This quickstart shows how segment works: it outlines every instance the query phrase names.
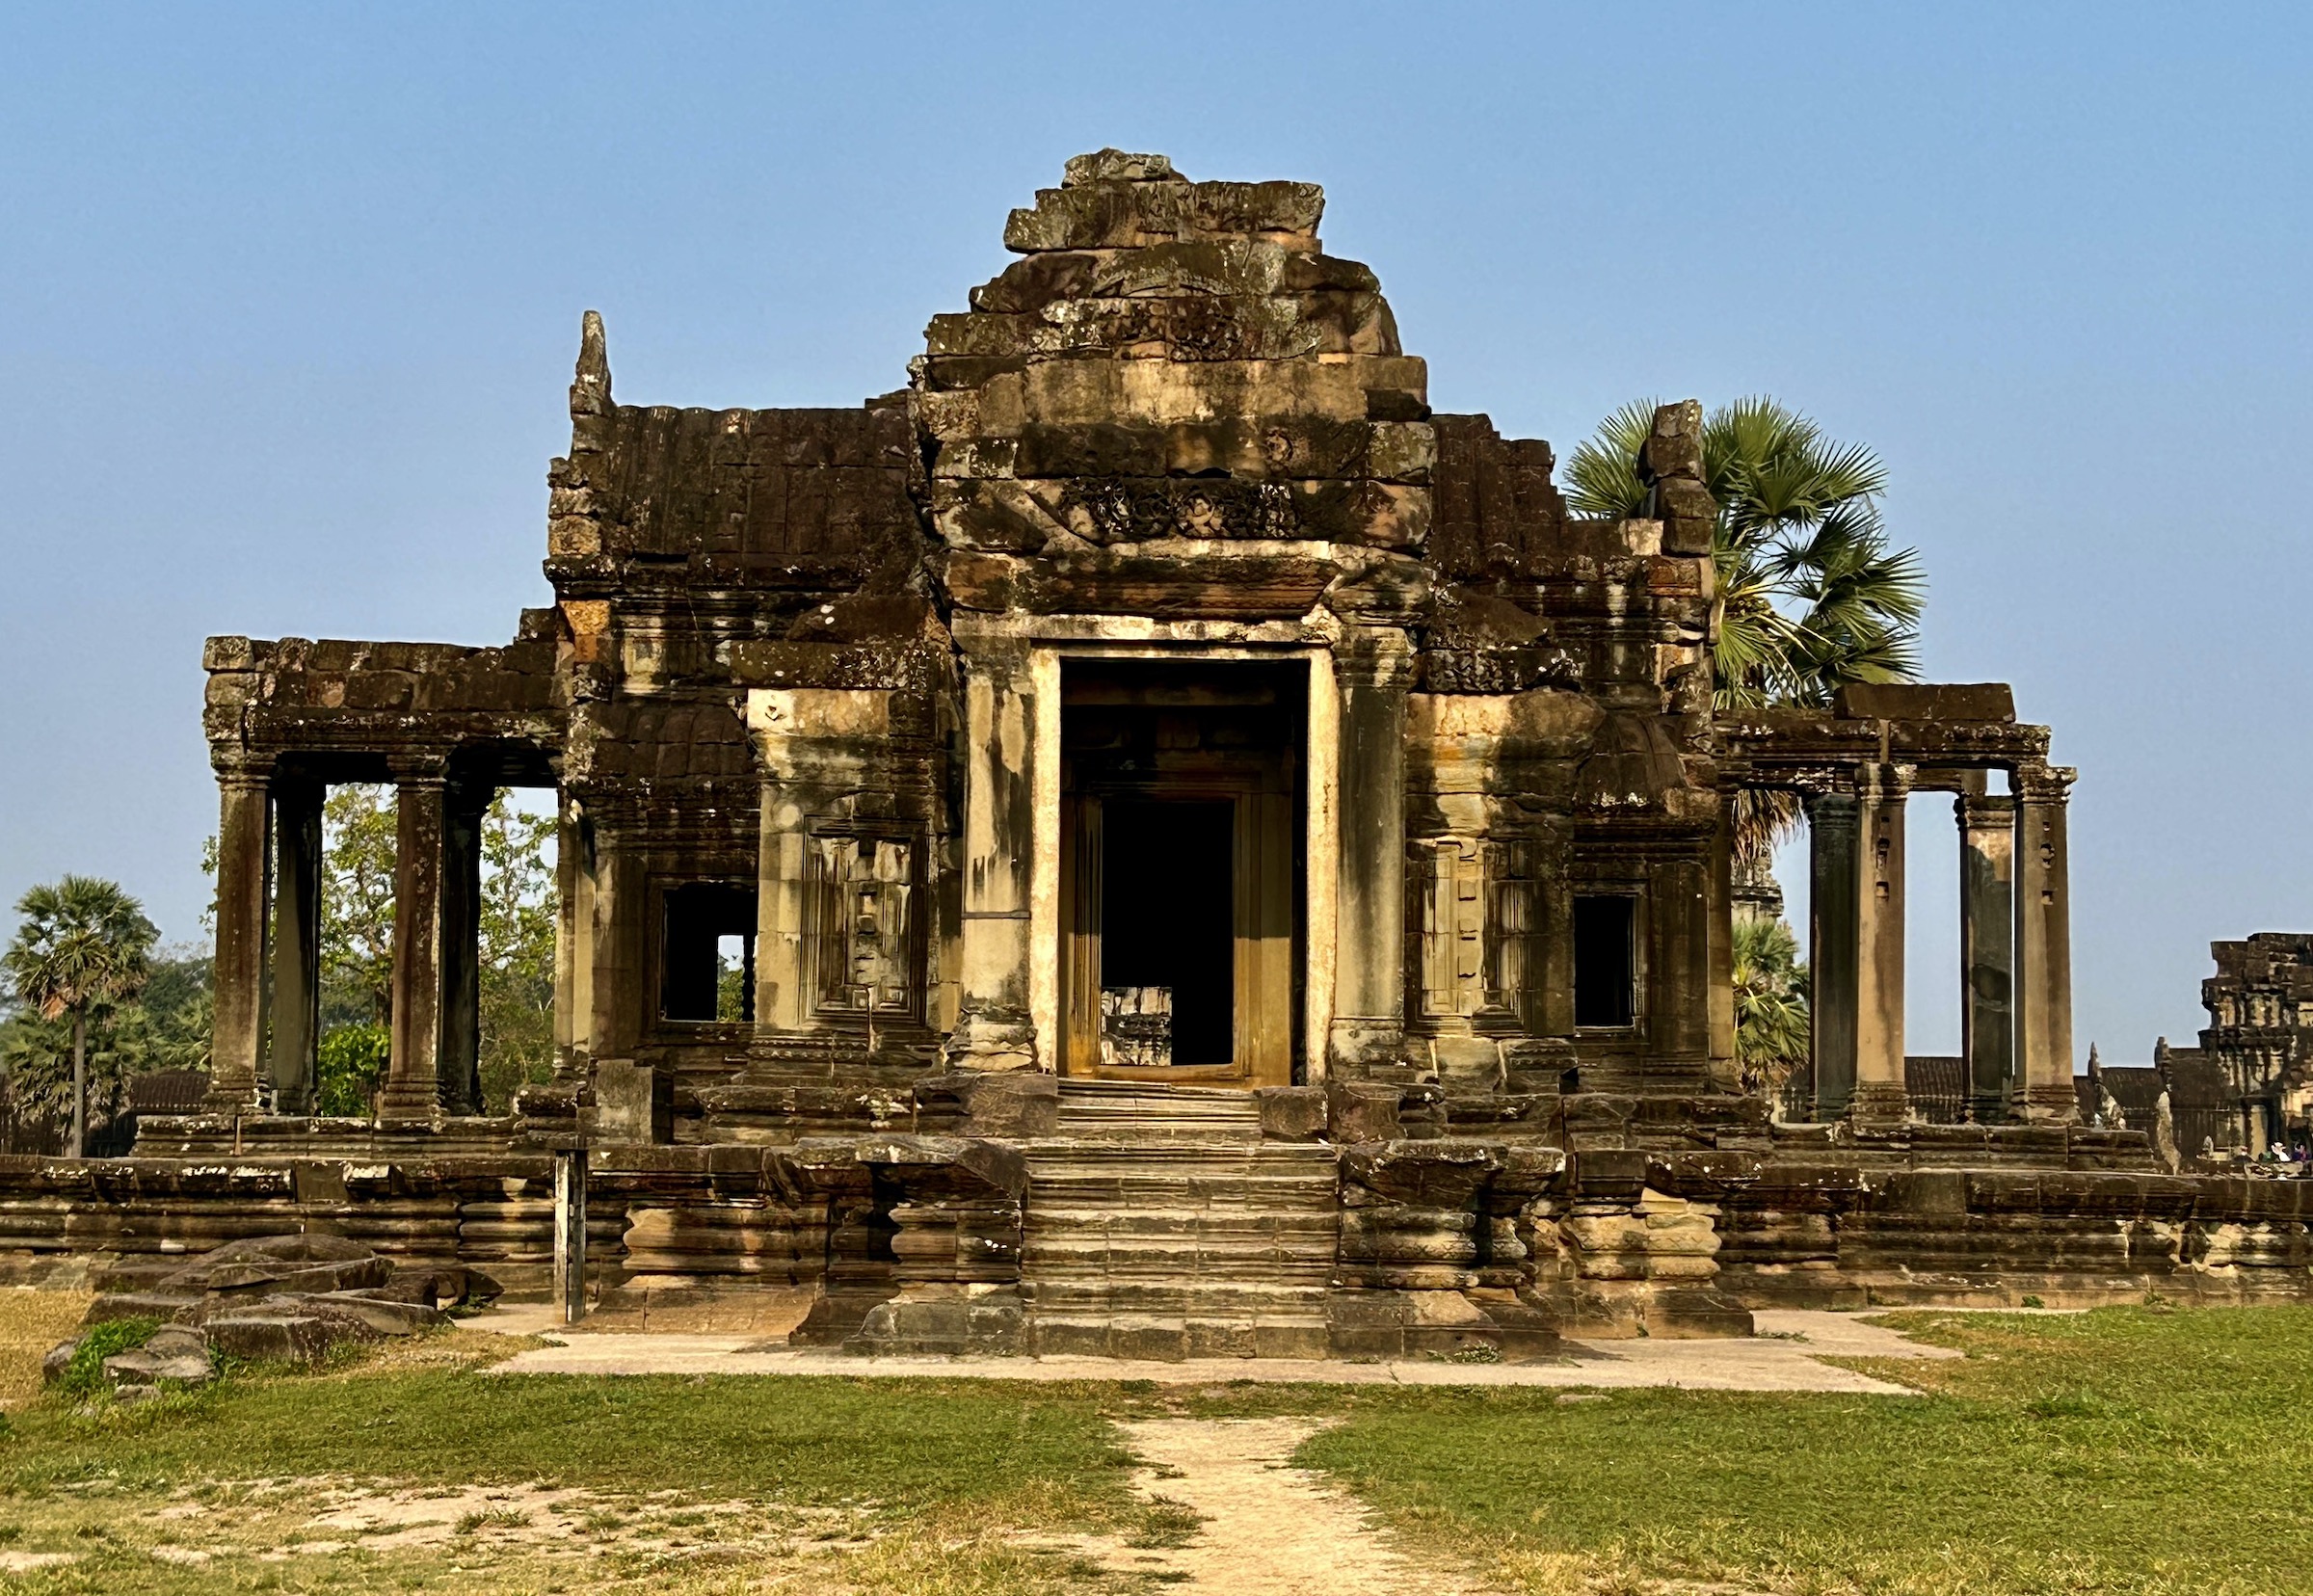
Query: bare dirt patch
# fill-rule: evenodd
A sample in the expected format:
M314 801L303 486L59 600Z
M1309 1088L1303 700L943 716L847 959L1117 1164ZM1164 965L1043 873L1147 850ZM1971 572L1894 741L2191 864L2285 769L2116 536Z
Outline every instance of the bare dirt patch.
M1320 1426L1316 1419L1273 1418L1213 1421L1150 1421L1120 1425L1132 1451L1149 1465L1135 1474L1135 1486L1156 1502L1177 1503L1203 1521L1177 1545L1156 1549L1101 1548L1108 1561L1135 1573L1156 1572L1168 1590L1270 1596L1483 1596L1489 1588L1467 1577L1415 1560L1360 1504L1331 1488L1321 1476L1289 1464L1293 1451Z

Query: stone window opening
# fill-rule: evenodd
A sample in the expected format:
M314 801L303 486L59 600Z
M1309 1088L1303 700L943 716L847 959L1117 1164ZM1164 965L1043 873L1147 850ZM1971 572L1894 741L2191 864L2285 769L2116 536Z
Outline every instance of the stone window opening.
M716 882L692 882L666 889L661 954L661 1019L679 1024L752 1024L754 1016L757 895L752 886Z
M1636 967L1636 898L1631 894L1577 894L1573 903L1575 1024L1580 1030L1631 1029L1637 1022Z

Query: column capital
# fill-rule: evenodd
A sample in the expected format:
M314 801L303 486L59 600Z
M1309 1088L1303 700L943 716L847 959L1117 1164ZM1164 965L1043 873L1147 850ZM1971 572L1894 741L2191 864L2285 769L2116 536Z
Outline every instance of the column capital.
M221 786L241 789L267 787L273 780L277 761L273 755L243 750L212 751L212 766Z
M1858 801L1853 786L1849 785L1801 789L1801 798L1811 824L1854 825L1858 812Z
M2063 805L2068 802L2069 790L2077 780L2078 770L2072 767L2034 764L2018 767L2011 775L2011 782L2017 798L2024 803Z
M1911 765L1893 762L1873 761L1856 766L1855 781L1857 795L1867 801L1901 801L1912 791L1917 770Z
M1973 830L2005 828L2013 824L2016 800L2009 794L1963 793L1954 798L1954 813L1957 824L1963 833Z
M1384 689L1410 688L1419 655L1409 633L1399 627L1359 625L1346 627L1333 652L1337 679L1343 686Z
M410 754L397 754L387 757L387 767L393 783L396 786L446 786L448 779L448 763L446 755L433 752Z

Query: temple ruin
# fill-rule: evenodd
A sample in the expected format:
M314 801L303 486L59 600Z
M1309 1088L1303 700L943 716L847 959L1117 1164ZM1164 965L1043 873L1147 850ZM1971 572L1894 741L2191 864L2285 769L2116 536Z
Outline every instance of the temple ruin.
M673 1280L811 1287L803 1338L875 1348L1332 1355L1547 1348L1558 1333L1743 1333L1751 1306L2304 1293L2307 1233L2276 1184L2170 1176L2140 1132L2081 1123L2071 1032L2065 805L2073 778L2000 685L1855 685L1822 709L1714 710L1712 503L1694 402L1660 409L1642 461L1651 513L1609 522L1569 516L1544 441L1502 438L1486 416L1435 414L1372 270L1322 252L1314 184L1187 181L1159 156L1081 156L1003 228L1014 262L932 324L904 387L849 410L680 410L615 401L602 323L585 317L567 457L551 465L545 571L556 596L504 646L211 638L206 725L222 793L215 1068L202 1114L147 1121L128 1161L10 1163L0 1211L27 1252L155 1249L306 1227L522 1276L587 1238L598 1290ZM313 1118L321 797L350 781L394 784L399 840L390 1074L376 1123ZM477 815L503 786L552 788L559 804L558 1069L503 1119L481 1116L476 1067ZM1808 814L1815 1052L1793 1115L1741 1092L1734 1062L1729 803L1744 787L1798 793ZM1966 1123L1924 1124L1903 1086L1905 825L1913 794L1950 794L1961 844Z

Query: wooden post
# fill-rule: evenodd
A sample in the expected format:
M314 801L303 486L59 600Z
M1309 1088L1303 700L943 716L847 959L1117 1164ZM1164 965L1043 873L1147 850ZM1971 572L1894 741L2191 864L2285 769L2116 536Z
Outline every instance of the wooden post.
M586 1194L589 1157L583 1146L557 1150L554 1160L554 1294L564 1325L576 1325L586 1313Z

